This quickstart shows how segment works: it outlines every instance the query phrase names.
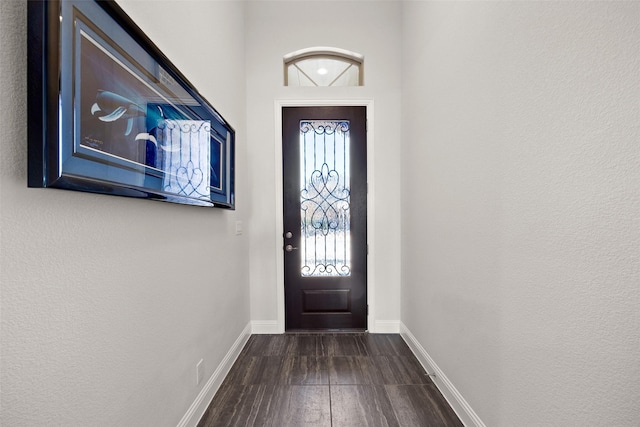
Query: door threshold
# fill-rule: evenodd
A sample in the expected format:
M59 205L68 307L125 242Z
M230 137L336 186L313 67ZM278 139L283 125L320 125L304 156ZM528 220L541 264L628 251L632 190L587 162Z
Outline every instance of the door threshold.
M364 329L307 329L309 330L301 329L294 330L289 330L285 331L285 334L319 334L341 334L368 333L368 330Z

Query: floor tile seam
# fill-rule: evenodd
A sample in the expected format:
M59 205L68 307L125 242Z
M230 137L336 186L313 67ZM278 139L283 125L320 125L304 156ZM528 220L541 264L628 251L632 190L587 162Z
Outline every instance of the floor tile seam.
M388 391L387 386L384 386L383 388L385 395L387 398L389 402L389 404L394 415L394 416L398 422L399 426L400 424L400 420L402 419L401 414L399 414L397 409L396 408L397 404L394 404L394 401Z
M443 406L449 408L453 415L453 420L456 420L460 422L460 426L464 427L460 420L451 407L441 395L438 389L434 385L434 390L428 390L425 396L429 401L430 405L426 407L430 413L434 420L438 420L445 425L449 425L448 420L444 417L442 412ZM392 403L392 408L398 417L399 419L399 416L395 410L395 408ZM441 398L437 398L439 393ZM386 386L385 389L386 392Z
M307 384L296 384L282 383L278 382L276 383L257 383L239 384L233 387L271 387L276 388L276 387L280 388L287 387L329 387L330 385L329 383Z
M276 354L243 354L239 355L237 361L246 358L262 358L273 357L271 358L280 357L284 358L307 357L314 357L318 358L323 357L350 357L373 358L393 358L415 360L415 355L409 355L385 353L364 354L360 353L356 354L319 354L287 352L288 353Z
M343 385L365 385L385 387L387 386L398 387L405 387L409 386L414 387L421 387L434 388L430 384L422 383L403 383L381 382L372 382L368 382L340 383L333 382L329 382L328 385L334 386ZM317 385L323 385L322 383Z
M339 387L374 387L380 389L387 401L392 411L391 415L392 415L394 420L395 420L397 425L400 426L400 418L393 404L393 402L385 386L378 384L354 384L350 385L339 385Z
M333 427L333 414L332 401L332 397L331 382L330 379L328 384L329 394L329 412L330 418L329 416L330 423L330 427Z
M300 353L292 353L294 352L277 355L249 355L243 357L252 357L256 358L265 357L283 357L287 358L308 357L320 358L339 357L351 357L374 358L393 358L412 359L415 357L412 355L384 354L322 354Z
M279 354L249 354L238 356L241 357L390 357L412 359L416 357L412 354L384 353L355 353L331 352L327 353L323 352L309 353L286 352Z

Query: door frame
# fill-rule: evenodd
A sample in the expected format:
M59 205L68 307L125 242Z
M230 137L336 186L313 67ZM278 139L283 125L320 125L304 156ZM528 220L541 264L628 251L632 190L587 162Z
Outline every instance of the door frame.
M283 236L284 232L283 219L283 199L282 136L282 107L289 107L352 106L366 106L367 132L367 182L368 186L367 201L367 241L368 245L367 264L367 303L369 308L367 318L368 332L375 332L375 269L373 263L375 247L374 241L375 231L374 203L375 199L374 164L374 103L372 99L343 99L309 100L288 100L278 99L274 101L275 119L275 175L274 179L276 219L274 248L276 255L277 317L276 333L285 333L285 296Z

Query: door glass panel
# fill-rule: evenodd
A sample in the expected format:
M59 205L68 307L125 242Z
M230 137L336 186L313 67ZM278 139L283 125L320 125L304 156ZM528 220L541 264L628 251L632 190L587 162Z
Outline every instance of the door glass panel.
M350 218L350 194L349 121L300 121L300 163L301 175L300 188L301 234L300 250L301 260L301 275L306 277L329 276L351 276Z

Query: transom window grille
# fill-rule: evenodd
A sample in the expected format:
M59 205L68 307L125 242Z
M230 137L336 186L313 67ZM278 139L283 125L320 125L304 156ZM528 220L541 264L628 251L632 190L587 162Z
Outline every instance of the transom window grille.
M284 74L285 86L363 86L363 65L364 57L357 53L337 48L318 47L300 50L284 56Z

